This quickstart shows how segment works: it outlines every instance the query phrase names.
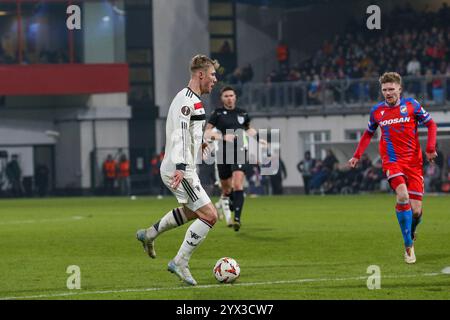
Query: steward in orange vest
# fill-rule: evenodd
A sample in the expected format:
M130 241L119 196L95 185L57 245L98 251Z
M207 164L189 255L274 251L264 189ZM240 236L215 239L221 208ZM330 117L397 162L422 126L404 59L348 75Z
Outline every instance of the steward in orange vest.
M104 181L105 193L111 195L115 194L114 193L114 186L116 175L117 165L116 161L112 158L112 155L108 154L107 158L103 164L103 169Z
M130 164L129 160L126 159L126 157L124 158L122 158L119 163L118 177L121 178L125 177L129 177L130 173Z
M288 67L289 65L289 49L288 47L285 43L281 42L280 41L276 49L277 59L279 63L280 68L284 66L284 67Z
M103 167L105 175L108 178L115 178L116 176L116 166L117 166L116 162L112 157L111 155L108 155L107 159L104 163Z
M118 181L121 195L130 195L131 190L130 179L130 162L125 154L120 155L120 159L118 167Z

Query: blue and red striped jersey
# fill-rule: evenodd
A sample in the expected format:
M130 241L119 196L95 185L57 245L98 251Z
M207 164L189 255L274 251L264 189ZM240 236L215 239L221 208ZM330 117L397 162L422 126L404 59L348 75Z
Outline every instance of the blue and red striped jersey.
M401 98L399 103L395 106L390 106L384 101L375 105L371 110L367 131L374 132L379 126L381 130L381 137L379 146L379 150L383 163L399 162L401 163L422 165L422 153L419 141L418 132L418 124L424 124L431 120L431 116L424 109L414 98Z

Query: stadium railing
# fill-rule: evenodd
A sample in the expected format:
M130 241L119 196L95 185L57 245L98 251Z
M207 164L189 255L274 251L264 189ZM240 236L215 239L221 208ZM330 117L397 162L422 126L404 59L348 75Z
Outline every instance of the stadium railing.
M361 79L329 80L322 80L315 82L298 81L263 83L249 83L234 85L238 94L240 106L255 114L269 114L273 115L286 114L332 114L368 112L369 107L382 100L380 88L377 78L365 78ZM417 77L407 76L403 78L403 92L404 96L415 98L425 106L435 109L450 110L450 75L436 75L429 77L423 76ZM213 92L212 99L216 104L219 100L219 93L218 89Z

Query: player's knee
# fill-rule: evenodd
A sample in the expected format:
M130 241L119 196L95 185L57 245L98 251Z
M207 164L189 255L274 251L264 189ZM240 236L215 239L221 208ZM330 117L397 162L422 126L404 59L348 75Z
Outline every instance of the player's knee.
M217 208L213 207L211 213L209 217L209 221L211 225L213 225L217 222L218 218L218 214L216 209Z
M407 192L399 191L401 192L397 192L397 198L398 202L404 203L409 202L409 196Z
M415 218L419 218L421 216L422 212L422 206L420 205L412 205L411 207L413 215Z
M212 205L209 205L207 211L206 210L206 214L205 221L206 219L211 226L212 226L217 222L218 218L218 214L216 209L214 205L210 204Z
M418 218L422 215L422 211L420 207L420 209L418 208L412 208L413 216L414 218Z
M406 195L402 194L403 195L398 195L397 197L397 201L400 203L407 203L409 202L409 198L407 194Z

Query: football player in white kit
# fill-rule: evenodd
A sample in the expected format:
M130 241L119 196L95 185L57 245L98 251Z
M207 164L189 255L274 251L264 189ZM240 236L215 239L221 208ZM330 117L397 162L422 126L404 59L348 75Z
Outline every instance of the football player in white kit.
M205 144L203 144L203 130L206 120L205 110L200 99L201 95L210 93L216 82L216 70L219 66L217 62L204 55L196 55L191 60L190 66L191 76L188 86L180 91L173 100L168 111L166 126L166 138L165 155L160 168L161 176L164 183L173 193L181 206L169 211L158 221L147 229L138 230L136 237L143 244L145 252L152 258L156 257L154 241L160 234L168 230L178 227L191 220L196 220L188 227L185 237L177 254L168 264L168 270L190 285L197 285L196 281L191 275L188 263L193 252L206 237L209 231L217 220L217 210L201 185L196 170L196 165L201 158Z

